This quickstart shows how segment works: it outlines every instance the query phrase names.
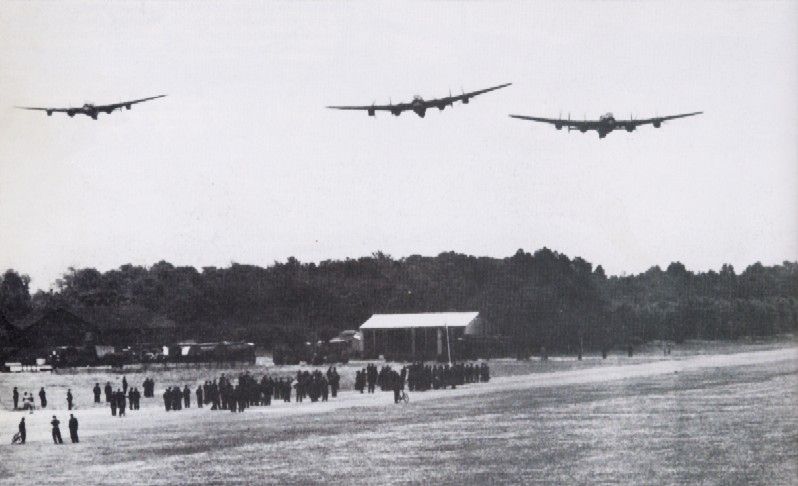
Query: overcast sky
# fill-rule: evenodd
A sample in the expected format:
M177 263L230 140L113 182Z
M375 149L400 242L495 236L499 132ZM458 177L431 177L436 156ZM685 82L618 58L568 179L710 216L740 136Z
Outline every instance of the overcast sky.
M150 265L162 259L181 265L226 266L233 262L265 265L294 256L305 262L363 256L379 250L396 257L452 251L499 257L544 246L603 265L609 273L634 273L678 259L694 270L706 270L730 261L739 270L756 261L771 264L798 258L798 3L670 2L349 3L9 2L0 3L0 269L14 268L33 277L33 288L49 288L69 266L111 269L126 263ZM509 113L548 116L596 117L610 110L618 117L662 115L700 110L706 114L636 131L611 133L605 139L508 118ZM399 117L327 110L325 105L407 101L416 93L428 98L505 83L514 85L422 119L409 112ZM169 96L94 120L16 110L13 105L78 106L85 102L108 103L163 93Z

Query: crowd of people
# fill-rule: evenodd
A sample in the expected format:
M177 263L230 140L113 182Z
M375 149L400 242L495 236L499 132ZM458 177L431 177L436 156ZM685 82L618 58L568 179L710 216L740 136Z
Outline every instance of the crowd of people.
M409 365L403 366L399 372L386 365L379 369L375 364L369 364L364 368L356 372L354 389L362 394L366 390L370 393L374 393L377 386L383 391L394 391L394 400L397 404L406 384L409 391L426 391L432 389L436 390L471 383L489 382L490 378L489 366L484 362L480 364L474 363L436 364L432 365L421 362L416 362Z
M175 411L191 407L192 394L196 400L196 407L208 406L212 410L228 410L232 412L242 412L247 408L253 406L268 406L275 400L290 402L294 390L296 402L302 403L307 397L312 402L327 401L330 396L336 398L340 385L340 376L335 367L330 367L325 374L321 370L310 371L298 371L295 377L272 377L266 374L258 380L247 371L239 375L237 379L232 379L223 374L217 379L207 380L192 392L188 385L167 387L163 394L164 407L166 411Z
M432 389L444 389L448 387L455 388L456 386L473 383L488 382L490 378L489 366L485 363L456 363L451 366L447 364L441 365L427 365L419 362L407 366L408 374L408 390L413 391L426 391Z
M296 403L325 401L337 397L340 386L341 376L333 365L324 372L320 370L298 370L295 376L272 377L266 374L257 379L247 371L232 379L223 373L217 378L205 381L192 390L193 385L169 386L162 392L164 407L167 412L191 408L192 396L198 408L208 407L212 410L227 410L239 413L252 406L268 406L274 401L291 402L293 392ZM469 383L487 382L491 378L487 363L426 364L421 361L395 369L386 364L380 368L373 362L355 373L354 389L361 393L374 393L378 386L381 391L394 391L394 402L399 403L406 387L410 391L421 391L443 389ZM113 416L124 417L127 410L140 410L141 398L154 398L155 381L147 376L142 385L143 393L136 387L129 387L125 376L115 391L109 380L102 389L96 382L92 390L95 404L101 404L103 397ZM30 410L32 414L35 407L34 394L26 391L21 395L15 386L12 393L14 410ZM63 443L60 432L60 421L54 415L51 423L54 444ZM19 430L12 442L24 444L26 439L26 427L24 416L19 425ZM69 427L72 442L78 442L77 430L78 426L77 418L70 414ZM38 393L41 408L47 408L46 392L43 386ZM66 395L68 411L74 409L74 396L69 388Z
M98 382L92 389L95 404L101 403L101 395L104 390L105 401L109 406L113 416L124 416L127 409L132 410L136 410L140 409L141 392L135 387L128 388L128 383L125 376L123 378L121 387L114 391L110 381L106 383L102 391Z

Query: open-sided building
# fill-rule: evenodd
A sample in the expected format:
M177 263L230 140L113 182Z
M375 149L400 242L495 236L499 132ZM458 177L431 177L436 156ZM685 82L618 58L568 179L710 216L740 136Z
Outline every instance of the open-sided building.
M381 355L390 360L455 360L464 358L466 351L464 342L470 337L488 336L487 323L480 317L478 312L438 312L434 313L400 314L373 314L360 328L363 335L364 359L376 359Z

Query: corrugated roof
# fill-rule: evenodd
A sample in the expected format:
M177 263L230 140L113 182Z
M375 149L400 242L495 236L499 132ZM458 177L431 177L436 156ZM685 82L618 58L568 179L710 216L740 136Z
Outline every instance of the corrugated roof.
M412 328L435 327L464 327L478 317L479 312L440 312L438 313L398 314L375 314L359 327L362 329L393 329Z

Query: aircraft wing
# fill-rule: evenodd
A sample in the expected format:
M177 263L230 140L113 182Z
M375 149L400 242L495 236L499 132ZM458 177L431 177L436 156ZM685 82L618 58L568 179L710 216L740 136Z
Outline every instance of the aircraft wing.
M389 111L393 113L399 113L411 109L411 105L408 103L398 103L400 104L378 105L350 106L326 106L330 109L345 110L353 110L368 111L370 114L376 111Z
M158 95L155 96L139 99L104 105L96 105L95 107L98 111L102 111L113 110L154 99L165 97L167 95Z
M31 110L51 112L67 112L71 110L72 109L64 108L52 108L38 107L34 107L16 106L16 108L20 109Z
M436 107L442 104L444 105L459 101L464 103L468 103L469 99L476 96L492 91L500 89L511 85L513 83L505 83L505 84L461 94L459 95L445 97L426 101L427 107Z
M683 114L673 115L662 117L658 117L646 119L641 119L637 120L633 119L629 120L617 120L616 123L617 125L625 127L635 127L647 124L651 124L658 125L665 121L681 118L693 116L703 114L703 112L692 112Z
M598 129L599 125L598 121L587 120L557 119L546 118L511 114L510 117L518 119L552 124L556 127L568 127L579 130L582 129L589 130L594 129Z

